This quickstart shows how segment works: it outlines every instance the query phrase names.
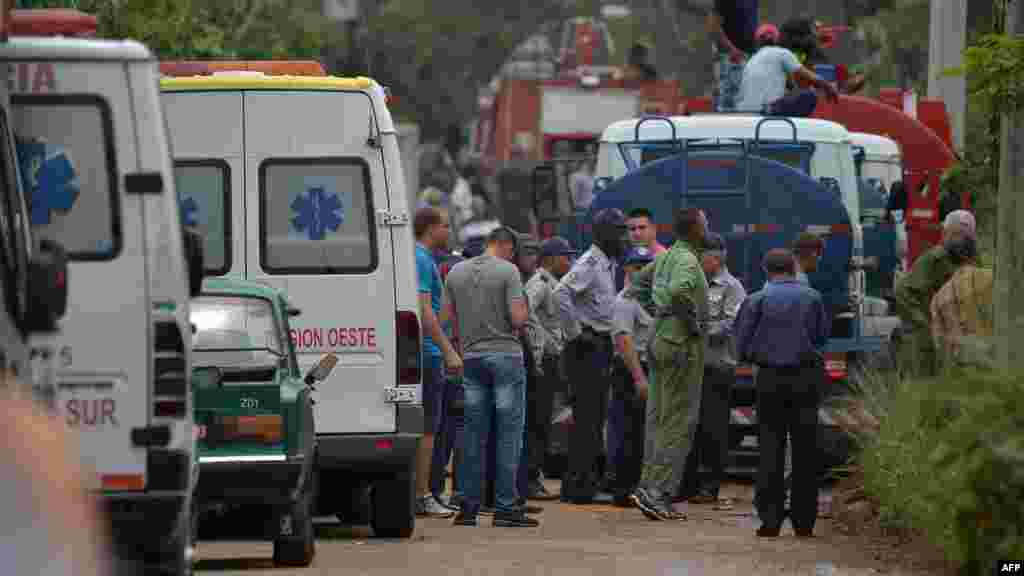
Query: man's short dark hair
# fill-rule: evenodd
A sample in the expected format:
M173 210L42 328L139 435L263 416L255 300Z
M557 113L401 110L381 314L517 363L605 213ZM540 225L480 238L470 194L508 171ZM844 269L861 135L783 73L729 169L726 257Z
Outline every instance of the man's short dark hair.
M518 247L519 240L518 233L508 227L502 226L492 231L487 238L487 244L490 245L498 243L510 243Z
M442 220L442 212L438 209L434 207L424 207L417 210L414 219L414 233L416 238L420 238L433 226L441 224Z
M628 213L627 218L631 219L634 218L645 218L652 222L653 222L653 215L651 211L646 208L634 208Z
M763 258L762 265L765 271L769 274L778 274L791 275L795 274L795 263L792 251L786 249L778 248L769 250Z
M675 234L678 239L684 239L689 237L691 232L698 226L703 225L700 210L696 208L685 208L678 211L676 215L674 230Z
M818 236L809 232L804 232L799 235L793 245L792 251L798 256L809 256L816 253L824 251L824 241Z

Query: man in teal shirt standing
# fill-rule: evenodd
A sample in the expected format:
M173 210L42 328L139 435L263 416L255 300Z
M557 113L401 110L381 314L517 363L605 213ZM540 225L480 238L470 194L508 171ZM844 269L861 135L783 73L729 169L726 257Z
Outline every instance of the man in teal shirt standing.
M432 207L426 207L417 211L414 221L414 231L417 241L415 254L419 289L419 307L423 336L422 402L425 429L419 447L417 465L417 514L421 516L450 517L455 512L445 506L431 488L439 491L444 465L431 465L434 459L434 436L443 434L446 423L446 387L445 369L454 374L462 369L462 361L442 329L440 315L442 304L443 285L432 251L447 248L450 232L447 213Z
M651 350L654 363L655 384L647 404L646 437L643 472L640 485L631 497L634 504L651 520L685 519L686 515L672 510L672 497L681 484L692 437L699 419L700 397L703 379L705 342L704 329L708 314L708 284L698 255L706 235L707 221L702 211L691 207L677 213L675 224L676 241L669 251L660 255L639 274L641 281L637 283L638 302L651 301L655 311L655 335Z

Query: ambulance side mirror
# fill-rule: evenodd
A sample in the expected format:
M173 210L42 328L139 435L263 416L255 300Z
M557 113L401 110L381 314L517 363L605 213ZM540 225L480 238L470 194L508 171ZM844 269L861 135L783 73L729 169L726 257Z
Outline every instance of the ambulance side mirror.
M65 251L61 245L48 239L41 239L38 251L29 262L28 295L24 316L25 332L30 333L45 333L57 331L58 320L63 317L66 311L68 294L67 281L67 259Z
M188 274L190 299L198 296L201 291L204 272L204 268L202 238L199 232L190 227L185 227L183 230L185 249L185 256Z
M311 386L317 382L324 381L330 374L337 363L338 359L336 355L332 353L328 353L307 373L304 379L305 383Z

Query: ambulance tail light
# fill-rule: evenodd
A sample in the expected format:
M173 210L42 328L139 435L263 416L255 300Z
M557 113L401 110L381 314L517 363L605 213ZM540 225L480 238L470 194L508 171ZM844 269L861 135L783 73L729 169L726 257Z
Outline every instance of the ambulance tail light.
M396 316L396 326L397 342L396 346L397 376L397 384L402 385L418 385L421 381L421 331L419 318L415 312L407 311L397 311Z
M187 416L188 374L183 338L176 322L170 321L157 321L154 326L153 385L154 417L161 418L182 419Z

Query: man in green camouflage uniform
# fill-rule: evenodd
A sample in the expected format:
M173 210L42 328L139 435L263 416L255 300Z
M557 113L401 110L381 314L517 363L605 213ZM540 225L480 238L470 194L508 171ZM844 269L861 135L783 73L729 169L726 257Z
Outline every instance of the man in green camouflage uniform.
M905 374L930 376L936 374L938 366L938 357L930 328L930 306L932 298L954 273L957 267L950 255L950 249L966 239L975 237L975 218L969 211L957 210L947 215L943 223L943 243L932 248L917 258L908 274L896 283L894 294L895 311L901 318L904 342L900 349L900 363Z
M650 520L685 519L685 515L673 511L672 498L681 483L694 432L698 421L705 349L704 326L707 316L707 300L708 286L700 261L699 250L706 232L706 220L702 212L696 209L681 210L676 218L675 229L677 240L669 251L658 256L655 261L638 274L637 283L632 292L642 304L652 304L655 312L655 337L652 343L653 372L656 383L652 385L647 406L646 442L641 483L630 499Z

